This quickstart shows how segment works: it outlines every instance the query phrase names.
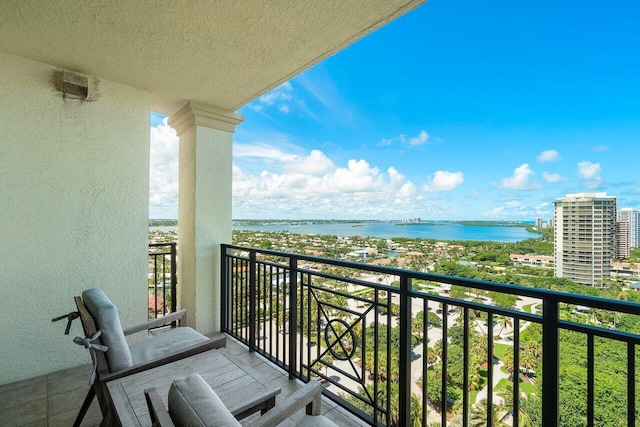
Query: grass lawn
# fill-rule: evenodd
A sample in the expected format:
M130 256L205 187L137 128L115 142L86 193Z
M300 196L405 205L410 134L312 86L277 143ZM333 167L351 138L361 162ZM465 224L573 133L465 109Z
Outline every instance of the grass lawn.
M523 306L523 310L528 313L532 313L532 309L530 308L535 304L530 304Z
M499 343L495 343L493 348L494 350L494 355L499 359L502 361L504 360L505 354L506 349L511 346L505 344Z
M535 392L535 386L530 383L525 381L521 381L519 385L520 387L520 391L526 395L528 395ZM511 382L507 379L501 379L495 387L495 391L506 390L508 385L511 385Z

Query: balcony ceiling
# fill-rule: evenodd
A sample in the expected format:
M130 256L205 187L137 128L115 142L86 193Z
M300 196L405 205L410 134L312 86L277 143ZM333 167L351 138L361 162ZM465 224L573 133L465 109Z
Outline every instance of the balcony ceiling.
M8 0L0 2L0 51L50 64L54 66L121 83L152 92L152 110L170 115L188 100L200 101L233 111L397 17L421 4L425 0L343 0L301 1L235 0L134 1L128 0L100 1L76 0Z

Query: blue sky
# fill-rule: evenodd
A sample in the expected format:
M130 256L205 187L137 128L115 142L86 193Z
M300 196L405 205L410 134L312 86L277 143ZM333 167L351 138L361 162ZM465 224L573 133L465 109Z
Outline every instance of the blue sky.
M274 218L399 219L409 217L436 219L529 220L552 217L554 199L575 192L605 192L618 198L618 207L640 207L640 2L550 1L522 2L455 0L432 0L239 110L246 117L234 136L233 218ZM177 139L158 114L152 116L151 142L150 218L177 218Z

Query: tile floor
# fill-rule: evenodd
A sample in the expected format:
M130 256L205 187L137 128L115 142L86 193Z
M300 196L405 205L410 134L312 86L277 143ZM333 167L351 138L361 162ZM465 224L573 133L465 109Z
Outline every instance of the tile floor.
M56 372L15 383L0 385L0 426L20 427L18 426L66 427L72 425L88 389L88 381L91 370L90 364ZM281 387L282 392L277 398L276 403L294 392L300 385L294 381L289 381L285 373L259 356L248 352L245 347L228 338L226 349L220 349L235 361L241 361L253 367L260 379ZM367 425L327 399L323 399L323 414L339 426L360 426ZM96 399L93 403L81 426L99 426L102 419L101 413ZM285 422L281 426L293 426L297 416L302 416L303 411ZM260 415L257 414L242 421L248 423Z

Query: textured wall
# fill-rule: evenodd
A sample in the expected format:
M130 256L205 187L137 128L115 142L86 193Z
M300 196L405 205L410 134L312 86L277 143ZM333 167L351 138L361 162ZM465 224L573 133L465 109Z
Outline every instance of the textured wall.
M118 306L124 323L130 324L145 320L146 314L147 244L150 94L146 92L103 80L97 82L94 102L86 102L63 98L52 83L55 67L0 53L0 208L0 344L0 385L90 361L86 351L71 342L72 337L82 333L79 321L74 322L70 337L63 335L65 325L51 322L52 317L75 310L72 298L88 287L102 287Z

